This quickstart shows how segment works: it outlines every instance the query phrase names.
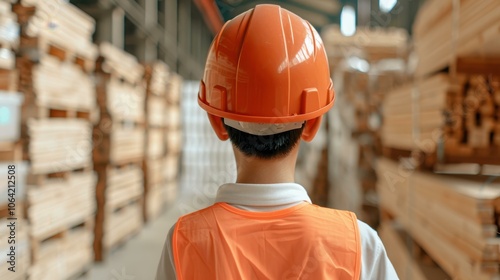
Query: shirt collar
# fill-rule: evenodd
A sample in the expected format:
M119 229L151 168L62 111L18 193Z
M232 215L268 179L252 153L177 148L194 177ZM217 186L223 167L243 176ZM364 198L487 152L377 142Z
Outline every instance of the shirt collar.
M228 183L219 187L215 200L215 202L223 202L231 204L254 206L268 206L281 205L305 201L311 203L311 201L305 189L301 185L294 183L262 184L250 184Z

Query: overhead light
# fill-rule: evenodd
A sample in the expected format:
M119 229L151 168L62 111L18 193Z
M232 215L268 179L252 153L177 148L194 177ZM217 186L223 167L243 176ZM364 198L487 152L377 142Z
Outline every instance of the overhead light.
M370 64L365 60L354 56L350 56L346 61L348 66L352 69L362 72L366 73L368 72L370 68Z
M397 4L397 0L379 0L379 8L382 12L387 13L391 11L395 6Z
M354 8L351 6L347 5L343 7L341 14L340 22L341 32L344 36L351 36L355 34L356 30L356 16Z

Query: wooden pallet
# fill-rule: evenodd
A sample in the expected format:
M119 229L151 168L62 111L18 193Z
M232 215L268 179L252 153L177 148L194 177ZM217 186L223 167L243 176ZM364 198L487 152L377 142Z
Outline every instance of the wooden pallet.
M175 179L179 177L180 165L180 155L178 154L167 154L167 155L164 160L164 167L163 171L165 175L164 175L167 181L170 181Z
M421 247L454 279L495 279L500 273L500 241L497 237L498 225L496 218L498 211L495 206L500 198L499 184L489 183L489 177L470 177L466 179L442 175L434 175L410 169L403 163L398 164L386 159L381 159L378 163L377 173L380 179L377 184L381 207L391 216L395 218Z
M332 63L338 61L337 59L346 57L350 55L354 55L372 62L389 58L405 57L408 52L408 35L405 30L396 28L387 29L387 28L360 27L353 36L343 36L338 25L331 25L323 29L321 34L326 50L329 55L330 62Z
M26 220L19 217L16 221L16 259L15 272L13 273L7 269L11 266L7 262L6 258L0 265L0 279L12 279L17 280L26 279L26 275L30 266L30 244L28 236L28 231L29 227ZM0 250L6 254L10 251L10 244L7 242L10 230L7 226L10 221L6 219L9 215L4 215L2 210L7 209L6 207L0 206L0 241L2 242L0 245Z
M30 236L37 239L42 240L66 229L81 223L95 212L96 207L95 196L96 175L89 168L76 171L70 171L39 175L29 175L28 180L29 187L26 194L27 213L27 217L30 222Z
M91 167L92 157L92 127L89 121L80 119L66 118L48 118L44 119L29 119L23 128L22 133L25 145L24 158L30 161L32 174L43 174L63 171L67 171L82 168Z
M167 96L167 101L171 104L179 104L181 99L182 89L182 85L183 81L182 76L178 75L180 74L173 73L169 76L169 78Z
M123 165L129 163L141 162L143 160L145 151L145 130L143 125L131 123L119 123L111 121L111 118L106 118L101 113L101 118L98 124L94 126L93 132L94 136L93 159L96 164L102 164Z
M181 151L183 143L182 136L182 130L180 129L176 129L174 130L166 130L165 135L167 153L172 154L179 154Z
M56 0L48 0L44 1L36 0L23 0L13 5L13 10L17 15L21 30L20 51L36 61L41 53L50 53L60 57L65 60L71 60L82 65L83 69L88 72L92 71L97 54L97 48L92 42L92 35L95 29L95 22L92 18L81 11L71 4L67 3L62 3Z
M389 257L400 279L423 280L432 280L451 279L428 255L404 230L397 222L389 221L385 221L378 230L378 233L383 243Z
M100 56L97 63L96 72L100 74L106 74L123 81L130 85L146 87L145 82L143 79L144 73L144 66L141 65L133 55L129 54L107 42L104 42L99 45L99 50Z
M462 0L455 2L451 0L433 0L425 3L420 9L416 17L413 29L416 53L420 59L416 71L418 77L426 76L453 65L456 57L471 56L492 57L500 55L498 47L500 35L500 7L495 0L485 0L480 3L470 0Z
M160 61L156 61L155 63L149 64L144 65L144 79L147 85L147 90L148 94L149 94L161 97L165 97L168 91L167 88L169 80L171 74L168 66L164 62Z
M161 157L156 159L145 159L143 164L144 178L144 205L143 214L145 222L149 221L155 215L150 212L156 212L156 210L151 210L151 208L155 209L158 208L158 202L160 199L156 193L150 195L150 191L151 191L164 185L166 180L165 171L166 167L165 162L165 157Z
M25 96L25 104L40 106L59 109L64 109L89 112L95 109L96 105L95 98L95 87L93 82L89 73L82 71L76 63L64 61L61 61L56 57L46 54L36 61L26 57L18 57L16 62L19 73L19 91L23 92ZM71 94L66 93L71 92Z
M465 70L465 66L473 63L463 59L461 68L464 72L455 79L444 73L417 82L413 85L407 85L394 90L388 94L384 102L384 121L382 129L382 140L384 146L392 149L421 152L425 154L430 164L443 163L465 163L500 164L500 76L485 73L477 74L477 71L488 71L489 67Z
M95 255L94 257L96 261L103 261L107 253L108 249L114 247L115 243L122 242L119 240L126 240L125 236L136 230L136 223L129 227L114 224L113 217L121 217L122 209L129 209L130 205L136 205L133 207L140 207L138 212L142 224L143 217L142 204L143 190L143 174L141 162L135 163L131 163L120 166L114 166L106 164L97 164L94 166L99 178L96 190L97 207L94 246ZM114 226L119 227L127 227L121 232L124 236L113 236L114 232L109 232ZM114 237L104 237L110 235ZM130 214L132 212L125 212Z
M30 279L69 279L74 278L86 272L90 269L92 261L92 247L93 217L87 217L84 221L72 227L63 230L47 238L41 239L31 238L32 250L32 265L29 270Z
M144 220L145 222L153 220L159 216L162 212L166 205L167 199L167 189L164 182L160 182L162 183L153 184L148 187L148 191L145 194L144 207L143 212L144 210Z
M142 196L114 210L107 210L99 211L96 217L96 223L94 245L94 255L95 261L103 261L108 256L110 252L120 247L137 234L141 230L143 221Z
M167 129L172 130L176 130L180 129L182 125L181 120L181 108L179 104L168 104L166 108L166 125Z
M144 80L146 84L146 96L145 109L147 116L147 121L148 127L157 127L155 128L165 127L168 120L167 117L168 112L167 109L167 95L169 87L169 81L170 73L167 65L160 61L158 61L152 64L146 64L144 67Z

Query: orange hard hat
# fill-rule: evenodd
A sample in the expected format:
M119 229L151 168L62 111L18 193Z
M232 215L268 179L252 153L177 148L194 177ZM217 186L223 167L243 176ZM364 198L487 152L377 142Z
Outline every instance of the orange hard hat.
M214 39L208 53L203 80L201 82L198 103L208 113L212 126L221 140L228 139L222 124L222 118L244 123L275 124L297 123L307 121L302 139L310 141L318 129L321 118L333 105L335 96L330 76L327 56L321 38L309 22L278 6L265 4L259 5L227 22Z

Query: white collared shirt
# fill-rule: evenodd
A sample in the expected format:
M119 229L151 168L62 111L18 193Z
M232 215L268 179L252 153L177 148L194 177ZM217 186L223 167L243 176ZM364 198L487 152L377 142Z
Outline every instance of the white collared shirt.
M304 202L312 203L304 188L300 185L293 183L267 184L241 184L231 183L220 186L216 195L215 202L224 202L241 209L256 212L267 212L285 209ZM390 280L399 279L390 261L387 256L385 249L377 233L370 227L366 224L358 220L358 227L360 232L361 246L361 280L375 279L386 280ZM174 224L168 234L157 271L156 280L171 280L175 279L175 271L172 258L171 243Z

